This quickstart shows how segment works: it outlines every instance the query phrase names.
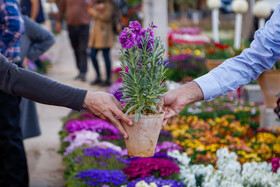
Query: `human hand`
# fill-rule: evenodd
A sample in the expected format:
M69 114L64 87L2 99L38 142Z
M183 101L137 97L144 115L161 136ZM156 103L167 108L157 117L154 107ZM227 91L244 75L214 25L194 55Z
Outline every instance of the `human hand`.
M56 24L56 29L55 29L57 33L60 33L61 31L61 22L57 21Z
M28 68L28 58L26 58L28 57L24 58L22 65L23 68Z
M128 136L124 128L121 123L121 121L122 121L129 125L133 125L133 122L121 111L122 107L121 105L115 97L111 94L103 92L92 92L88 91L85 98L83 108L87 109L88 110L95 115L103 119L112 123L120 132L123 136L124 138L128 138Z
M193 102L198 101L203 99L203 93L202 91L196 82L191 82L186 84L185 84L162 95L163 105L163 109L165 112L165 116L163 125L165 125L168 119L174 116L179 114L179 112L183 109L185 105Z

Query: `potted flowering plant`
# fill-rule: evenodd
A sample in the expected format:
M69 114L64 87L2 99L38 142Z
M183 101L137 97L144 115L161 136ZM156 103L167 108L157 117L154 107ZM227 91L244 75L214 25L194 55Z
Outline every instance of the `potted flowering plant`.
M220 65L224 60L230 58L234 56L234 50L229 46L231 45L225 44L226 45L219 43L212 43L208 45L206 45L205 50L205 55L207 59L206 62L206 66L209 71Z
M264 71L259 77L258 80L258 82L261 88L262 94L264 98L264 103L267 108L276 108L277 94L280 93L280 88L279 84L280 80L280 60L278 60L274 65L272 69Z
M166 91L163 82L165 76L166 68L165 70L166 63L164 63L163 56L165 51L164 46L160 38L154 36L154 32L153 29L157 27L152 24L147 28L141 28L141 25L136 21L132 21L128 27L124 28L119 37L122 47L121 51L122 55L121 66L122 68L121 75L123 87L121 90L123 97L122 101L124 104L124 110L130 119L134 120L134 124L132 127L125 124L123 124L129 136L125 141L129 156L150 157L148 156L153 156L160 130L163 123L164 114L159 112L157 109L161 102L160 95Z

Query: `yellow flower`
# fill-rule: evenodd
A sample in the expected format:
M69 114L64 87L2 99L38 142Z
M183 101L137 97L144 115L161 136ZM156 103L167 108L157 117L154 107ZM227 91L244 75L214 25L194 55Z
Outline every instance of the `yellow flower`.
M201 54L200 50L196 49L194 52L195 55L199 56Z
M273 146L273 150L277 153L280 154L280 144L274 144Z

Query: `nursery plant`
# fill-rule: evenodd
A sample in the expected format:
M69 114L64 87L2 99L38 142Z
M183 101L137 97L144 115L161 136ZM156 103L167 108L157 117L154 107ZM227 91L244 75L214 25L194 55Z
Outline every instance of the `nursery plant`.
M120 36L120 41L122 45L122 64L121 62L122 72L121 70L123 87L121 91L124 99L120 100L125 102L125 110L126 114L135 114L135 121L138 121L140 115L157 114L158 112L157 107L160 103L160 99L159 97L165 90L164 84L162 83L165 77L164 75L166 71L163 56L165 51L163 43L159 37L154 37L154 33L153 29L157 27L152 24L146 29L142 29L140 24L135 21L130 23L130 25L123 30Z
M164 114L160 114L157 109L161 102L159 97L166 91L163 81L165 77L166 65L163 58L165 51L164 46L160 38L161 37L155 37L154 33L154 29L157 28L152 22L148 28L142 28L140 24L136 21L132 21L121 33L119 38L122 46L121 52L122 54L122 59L121 63L122 71L120 72L123 86L121 90L123 97L122 101L124 104L124 109L125 113L135 120L136 124L134 128L138 128L145 129L148 125L152 128L148 132L155 137L151 139L147 138L143 138L148 136L141 133L139 129L134 133L139 133L141 134L131 134L130 137L139 136L142 142L157 140L157 136L159 133ZM138 156L143 155L138 146L137 152L139 152ZM127 125L125 127L129 134L131 129ZM156 145L156 141L152 146L145 145L147 149ZM154 128L156 125L160 129ZM129 154L133 154L128 150ZM145 127L140 127L144 125Z

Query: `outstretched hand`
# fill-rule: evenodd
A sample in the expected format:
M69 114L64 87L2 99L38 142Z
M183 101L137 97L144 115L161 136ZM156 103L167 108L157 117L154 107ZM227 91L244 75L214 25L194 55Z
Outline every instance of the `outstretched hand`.
M203 99L203 95L202 91L196 82L191 82L186 84L185 84L162 95L163 105L163 109L165 112L164 124L162 125L165 125L168 119L180 113L186 104L201 100Z
M128 138L128 136L124 128L121 123L121 121L129 125L133 125L133 122L120 110L122 110L122 106L121 105L115 97L111 94L103 92L92 92L88 91L85 98L83 108L87 109L88 111L101 118L112 123L120 132L123 136L124 138Z

